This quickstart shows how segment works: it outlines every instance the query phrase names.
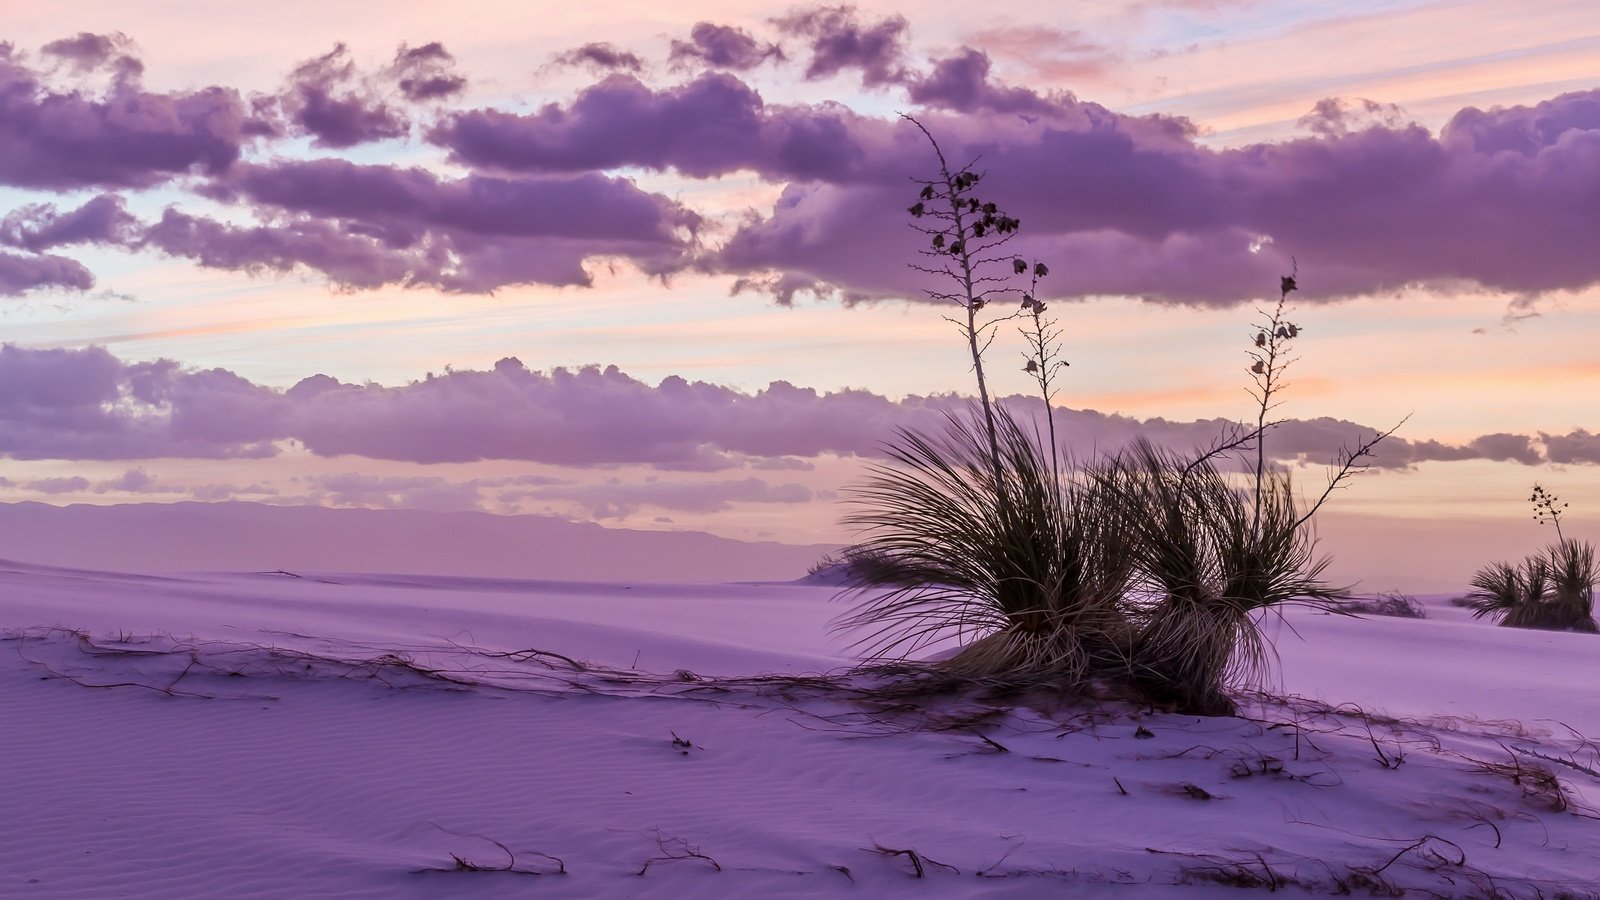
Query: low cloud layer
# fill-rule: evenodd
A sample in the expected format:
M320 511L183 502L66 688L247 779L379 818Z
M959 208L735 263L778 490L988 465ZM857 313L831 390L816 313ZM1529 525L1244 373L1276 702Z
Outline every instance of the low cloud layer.
M676 471L806 468L806 459L828 454L877 458L897 428L936 430L968 404L956 396L910 397L896 402L866 391L821 392L777 381L754 393L671 376L653 387L612 367L533 372L514 359L503 359L490 370L458 370L396 387L344 383L324 375L312 375L285 391L258 385L224 369L188 369L170 361L126 364L102 348L37 350L5 345L0 347L0 454L18 459L133 460L160 458L258 458L278 455L284 441L295 441L320 457L352 456L426 464L514 460L587 468L635 464ZM1375 464L1400 469L1429 461L1494 460L1525 464L1600 464L1600 437L1577 428L1564 435L1487 434L1461 445L1398 435L1381 445ZM1232 425L1224 420L1141 420L1087 410L1057 409L1057 428L1068 448L1079 454L1116 449L1139 435L1181 450L1208 444ZM1273 431L1267 447L1276 460L1319 464L1376 431L1371 426L1328 418L1287 421ZM1024 418L1042 413L1039 401L1015 396L1004 401ZM767 489L745 483L730 500L761 501ZM644 502L640 496L607 499L616 504Z

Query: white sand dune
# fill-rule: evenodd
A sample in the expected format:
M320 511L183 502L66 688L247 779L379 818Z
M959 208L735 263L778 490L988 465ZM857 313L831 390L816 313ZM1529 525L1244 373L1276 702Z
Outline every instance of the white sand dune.
M1600 638L1489 628L1436 601L1427 620L1351 619L1293 611L1277 628L1284 691L1311 700L1254 703L1247 718L1197 719L1118 706L1007 710L972 700L943 700L901 716L795 677L848 665L846 640L829 635L833 588L787 584L572 583L414 576L231 574L153 577L0 563L0 786L0 897L167 897L1236 896L1235 883L1316 892L1402 888L1447 896L1600 896L1599 748L1579 735L1600 736ZM529 647L594 664L580 670L557 656L514 654ZM1540 772L1559 777L1566 800Z

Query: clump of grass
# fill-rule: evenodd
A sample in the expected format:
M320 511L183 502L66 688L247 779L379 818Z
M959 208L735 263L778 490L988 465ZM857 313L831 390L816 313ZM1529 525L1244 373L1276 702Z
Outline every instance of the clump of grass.
M1093 674L1096 659L1127 639L1122 600L1131 576L1130 531L1117 504L1108 501L1100 478L1054 478L1050 459L1005 409L994 413L1000 477L995 479L985 418L951 416L945 434L937 437L904 431L889 449L891 464L874 467L865 483L853 491L857 510L845 520L863 530L863 541L852 550L879 561L854 587L864 590L859 607L836 625L866 632L861 644L873 656L906 656L944 639L965 644L946 664L959 673L981 678L1048 680L1062 687L1081 687Z
M1593 544L1564 537L1559 520L1567 505L1537 483L1530 497L1539 524L1554 523L1558 541L1515 565L1499 560L1480 569L1471 579L1472 590L1465 599L1475 618L1499 619L1501 626L1594 633L1599 631L1593 616L1594 590L1600 583L1600 573Z
M1320 578L1329 561L1315 553L1315 541L1299 511L1288 474L1266 471L1253 491L1231 482L1208 455L1190 460L1142 441L1135 444L1114 475L1115 490L1135 528L1136 578L1131 604L1140 627L1126 676L1147 699L1198 715L1226 715L1235 710L1228 688L1258 683L1270 661L1271 648L1260 630L1261 614L1289 603L1331 604L1347 595Z
M1369 597L1361 597L1338 603L1337 611L1353 614L1419 619L1427 617L1425 607L1413 597L1396 591L1388 591Z

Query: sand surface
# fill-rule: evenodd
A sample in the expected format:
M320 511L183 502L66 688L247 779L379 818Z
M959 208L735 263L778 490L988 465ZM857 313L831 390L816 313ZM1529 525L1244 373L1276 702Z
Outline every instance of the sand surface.
M830 633L834 588L788 584L571 583L412 576L224 573L158 577L0 563L0 785L0 897L138 897L1237 896L1237 884L1307 893L1402 888L1449 896L1600 895L1600 777L1600 691L1600 638L1494 629L1431 597L1428 620L1354 619L1297 611L1271 623L1282 660L1276 693L1304 699L1251 702L1244 718L1198 719L1120 706L1009 709L973 700L939 700L911 715L794 677L848 666L848 640Z

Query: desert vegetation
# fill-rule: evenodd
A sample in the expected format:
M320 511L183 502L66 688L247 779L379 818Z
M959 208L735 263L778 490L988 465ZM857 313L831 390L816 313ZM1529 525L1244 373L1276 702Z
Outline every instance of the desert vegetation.
M1022 223L976 192L984 177L973 163L954 169L931 132L911 119L928 139L939 164L907 211L928 242L916 267L941 285L927 292L959 330L977 383L977 402L968 413L949 415L942 433L901 432L885 447L889 458L854 489L848 522L861 536L843 555L866 564L847 566L856 607L836 624L857 634L869 657L901 659L955 642L937 666L961 678L1129 696L1187 713L1218 715L1235 711L1230 689L1257 682L1274 652L1262 629L1263 619L1290 602L1334 607L1349 595L1322 577L1328 561L1316 551L1311 518L1334 491L1360 469L1387 431L1340 455L1325 491L1312 503L1302 501L1288 472L1271 465L1265 447L1302 328L1288 318L1298 272L1283 276L1276 304L1261 311L1247 351L1256 422L1219 436L1213 445L1185 453L1147 443L1074 459L1058 445L1052 414L1057 375L1067 364L1060 352L1062 330L1036 292L1049 267L1007 252ZM990 395L983 359L1002 322L1019 319L1028 347L1024 369L1038 384L1046 422L1024 421Z
M1502 626L1595 633L1599 630L1593 617L1594 591L1600 581L1593 544L1565 537L1560 520L1568 505L1541 485L1535 484L1529 496L1538 523L1554 525L1557 541L1516 563L1496 561L1478 570L1471 579L1472 590L1465 599L1475 618L1497 619Z

